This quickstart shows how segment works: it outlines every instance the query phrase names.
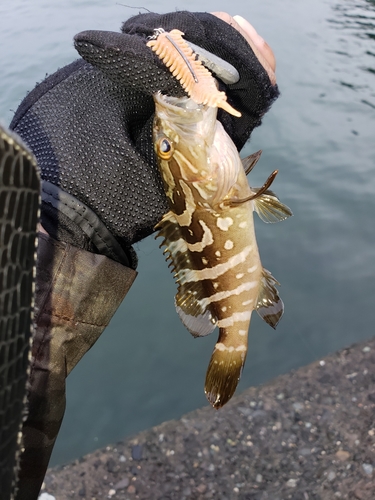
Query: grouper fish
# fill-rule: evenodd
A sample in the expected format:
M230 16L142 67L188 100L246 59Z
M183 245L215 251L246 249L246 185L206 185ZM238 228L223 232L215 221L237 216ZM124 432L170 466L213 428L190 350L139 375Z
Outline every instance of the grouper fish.
M283 313L283 304L275 287L278 283L269 272L262 267L255 236L253 216L254 209L267 223L285 219L291 215L290 209L281 203L273 192L268 190L271 180L261 189L251 189L248 183L245 168L249 172L259 156L253 155L242 163L235 145L216 118L218 108L199 104L188 97L176 98L157 93L154 97L155 107L153 138L156 154L170 209L157 226L159 236L163 237L162 246L173 270L178 289L175 299L176 309L183 323L194 337L209 335L218 325L219 337L210 360L205 383L205 392L208 400L215 409L223 406L234 394L244 365L248 346L248 332L252 310L256 311L271 327L276 327Z

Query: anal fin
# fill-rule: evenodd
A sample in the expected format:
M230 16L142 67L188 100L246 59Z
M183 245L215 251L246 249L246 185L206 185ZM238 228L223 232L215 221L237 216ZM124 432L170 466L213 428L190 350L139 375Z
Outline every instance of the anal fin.
M275 286L280 284L277 281L268 270L264 269L263 270L261 281L261 286L257 301L256 310L260 317L275 329L283 314L284 310L284 305Z

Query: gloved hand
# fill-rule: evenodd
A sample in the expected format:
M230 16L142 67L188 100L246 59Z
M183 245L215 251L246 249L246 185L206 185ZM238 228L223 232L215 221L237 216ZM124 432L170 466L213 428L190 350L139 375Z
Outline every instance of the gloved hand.
M123 23L122 33L95 31L83 32L75 37L75 46L84 60L77 61L53 74L29 93L15 114L11 127L20 135L36 156L43 180L42 224L51 236L80 248L104 255L134 269L136 265L136 257L131 248L132 244L152 233L156 224L168 208L154 154L151 135L154 106L152 96L156 91L175 96L184 95L180 85L146 44L154 29L162 27L167 31L176 28L184 32L186 39L215 54L232 64L240 73L240 80L232 85L220 84L233 107L242 112L242 118L236 118L219 109L218 117L239 149L244 145L254 127L260 124L261 118L278 94L277 87L272 84L266 71L243 36L226 22L208 13L175 12L162 15L150 13L136 16Z

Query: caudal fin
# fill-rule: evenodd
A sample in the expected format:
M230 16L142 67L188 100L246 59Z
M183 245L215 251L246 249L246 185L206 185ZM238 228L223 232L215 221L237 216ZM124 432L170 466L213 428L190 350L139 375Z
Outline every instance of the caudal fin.
M215 346L209 365L206 376L205 387L205 393L208 400L213 407L218 409L226 404L230 400L234 393L241 376L242 370L245 362L247 350L247 346L243 344L236 347L226 345L220 341L220 337L222 337L222 331L220 331L219 342Z

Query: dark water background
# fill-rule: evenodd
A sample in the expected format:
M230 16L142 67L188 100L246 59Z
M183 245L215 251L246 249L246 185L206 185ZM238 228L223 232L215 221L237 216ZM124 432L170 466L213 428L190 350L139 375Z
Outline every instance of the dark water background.
M374 335L375 313L375 258L375 2L368 0L297 0L246 2L235 0L231 5L231 15L239 14L248 19L274 48L278 64L277 77L282 94L242 152L243 156L261 148L265 153L250 179L251 185L260 185L274 168L279 168L279 175L273 187L281 200L292 208L295 217L276 225L266 225L257 221L257 237L263 263L282 284L281 293L285 306L285 315L275 333L254 314L251 327L249 352L239 391L317 359L339 348ZM61 463L130 434L207 404L203 392L204 377L216 336L194 340L180 323L173 306L175 286L156 242L150 237L135 247L139 256L139 276L109 327L68 379L68 399L66 415L53 457L53 463ZM117 3L101 0L56 2L15 0L0 5L0 118L7 124L24 95L35 83L77 57L72 44L73 34L88 29L118 30L122 21L136 12ZM227 2L189 2L189 10L228 10ZM184 3L158 2L159 13L182 8ZM152 3L144 1L143 6L154 10Z

